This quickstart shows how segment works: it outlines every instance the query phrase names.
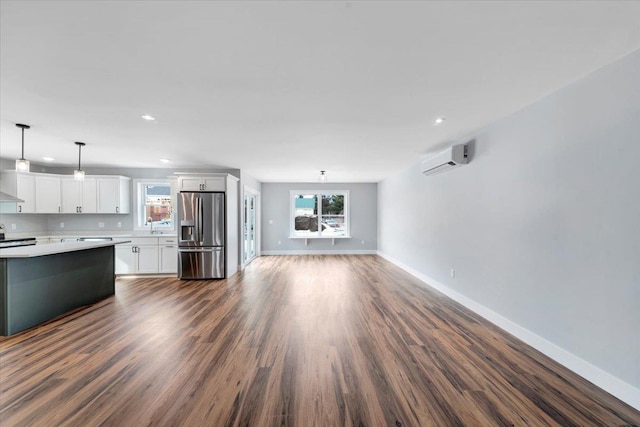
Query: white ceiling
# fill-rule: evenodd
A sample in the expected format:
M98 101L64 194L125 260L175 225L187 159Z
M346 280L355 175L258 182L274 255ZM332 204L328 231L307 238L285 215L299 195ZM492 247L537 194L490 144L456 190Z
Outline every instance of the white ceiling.
M262 181L314 181L322 168L333 182L377 181L414 163L426 153L450 144L623 56L640 48L640 1L444 2L341 1L326 2L86 1L2 1L0 29L0 157L13 159L20 155L20 132L15 123L32 125L26 136L26 158L39 163L43 155L57 158L55 165L72 165L77 159L76 140L88 143L82 154L84 166L166 167L158 158L172 158L172 167L238 167ZM446 124L436 127L431 124L437 116L446 116ZM143 122L142 113L157 116L157 122Z

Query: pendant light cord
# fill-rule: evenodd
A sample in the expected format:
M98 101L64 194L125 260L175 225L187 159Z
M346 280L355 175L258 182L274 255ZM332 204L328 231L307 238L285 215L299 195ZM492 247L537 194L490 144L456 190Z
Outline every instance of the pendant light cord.
M22 150L21 159L19 160L24 160L24 132L25 128L23 127L21 128L22 132Z

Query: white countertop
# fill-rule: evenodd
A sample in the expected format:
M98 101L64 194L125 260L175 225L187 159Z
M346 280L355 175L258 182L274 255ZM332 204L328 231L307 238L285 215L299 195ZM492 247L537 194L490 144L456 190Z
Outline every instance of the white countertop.
M115 239L112 241L95 241L77 242L53 243L42 245L35 245L18 247L0 248L0 258L28 258L55 254L89 249L108 246L112 246L117 244L131 242L125 238L120 239Z
M54 232L6 233L6 239L16 238L35 237L38 239L51 239L55 240L63 238L92 237L132 238L149 237L154 238L177 237L177 233L175 231L152 234L148 232L142 231L114 232L94 231L71 231L67 232Z

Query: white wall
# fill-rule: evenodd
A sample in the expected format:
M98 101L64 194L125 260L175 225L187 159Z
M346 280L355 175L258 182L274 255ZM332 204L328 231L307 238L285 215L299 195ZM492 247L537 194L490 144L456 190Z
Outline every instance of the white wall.
M405 267L444 286L461 296L490 310L543 339L561 355L564 350L574 368L586 361L582 374L627 401L640 408L640 50L563 89L471 136L474 157L469 165L434 176L421 176L419 163L379 183L379 250ZM450 277L450 269L455 268L455 278Z
M262 231L261 240L262 254L297 253L375 253L377 246L377 183L348 184L332 183L323 184L311 183L262 183ZM335 239L335 246L332 245L331 239L309 239L306 247L303 239L289 239L290 223L290 190L317 190L350 190L350 215L351 239Z

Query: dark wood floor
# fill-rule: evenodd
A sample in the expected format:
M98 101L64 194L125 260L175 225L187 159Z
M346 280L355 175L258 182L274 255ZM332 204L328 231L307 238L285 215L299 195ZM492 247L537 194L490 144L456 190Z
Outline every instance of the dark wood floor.
M0 426L77 426L175 426L274 425L317 426L365 425L370 426L603 426L640 425L640 413L621 402L435 291L423 287L412 277L377 256L306 256L302 257L262 257L228 281L183 281L161 278L118 280L116 296L66 317L0 342Z

